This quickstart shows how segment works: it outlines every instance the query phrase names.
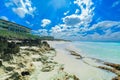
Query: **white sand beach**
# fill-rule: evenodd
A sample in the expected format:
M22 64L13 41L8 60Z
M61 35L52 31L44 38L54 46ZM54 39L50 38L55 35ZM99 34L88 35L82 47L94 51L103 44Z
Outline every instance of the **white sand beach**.
M50 47L43 46L41 47L31 46L33 47L26 46L20 47L20 50L19 55L15 55L12 61L10 62L2 62L2 64L0 68L0 80L13 80L16 78L19 80L112 80L116 75L113 73L109 71L101 69L95 66L106 66L99 62L98 62L94 59L86 57L86 55L80 51L74 46L71 43L73 42L55 41L47 41L50 46ZM26 75L25 76L20 73L24 72L29 73ZM9 70L12 72L5 72L5 70ZM13 70L10 69L14 68L13 69ZM18 79L19 78L21 79Z
M67 42L61 41L57 42L59 41L48 41L48 42L57 52L57 56L54 58L56 62L57 61L59 63L63 64L66 72L68 72L72 74L74 74L78 77L79 77L80 80L110 80L116 75L112 73L98 68L96 68L84 63L83 61L75 58L74 56L70 55L71 54L67 51L65 50L69 48L70 49L74 50L78 52L76 48L75 47L71 45L71 42ZM95 63L94 62L93 60L86 59L88 63L92 64L94 65ZM96 65L100 65L98 64L96 64ZM82 54L81 52L80 54Z

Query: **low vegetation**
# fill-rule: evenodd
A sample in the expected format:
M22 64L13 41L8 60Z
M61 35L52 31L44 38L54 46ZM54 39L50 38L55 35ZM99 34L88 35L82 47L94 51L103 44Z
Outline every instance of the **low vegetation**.
M5 39L0 39L0 58L4 60L8 60L12 59L12 54L15 54L19 52L20 50L19 46L13 42L7 42L7 40Z
M4 37L8 39L35 39L48 40L54 40L54 37L50 36L41 36L41 37L37 35L34 35L30 33L19 33L21 32L17 33L19 32L14 32L6 30L4 30L0 29L0 37Z

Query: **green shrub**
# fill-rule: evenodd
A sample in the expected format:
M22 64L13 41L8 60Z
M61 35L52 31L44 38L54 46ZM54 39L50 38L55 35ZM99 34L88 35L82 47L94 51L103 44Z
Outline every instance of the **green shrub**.
M7 40L1 39L0 37L0 53L3 53L4 49L8 48L7 47L7 43L8 45Z
M4 53L8 53L15 54L19 52L20 50L19 46L17 45L13 42L9 43L8 44L7 49L4 50Z
M15 54L19 52L20 50L19 46L13 42L10 43L6 41L8 40L0 38L0 58L4 60L8 60L7 61L11 59L13 59L13 54Z

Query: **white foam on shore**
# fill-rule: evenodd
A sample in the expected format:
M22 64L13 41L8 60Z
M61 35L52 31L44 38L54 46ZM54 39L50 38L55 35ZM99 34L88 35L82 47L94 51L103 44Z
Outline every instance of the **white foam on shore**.
M71 42L66 42L52 41L48 41L48 42L57 52L57 56L55 57L55 61L57 61L59 63L64 64L65 71L76 75L76 76L80 78L80 80L111 80L114 76L115 78L115 74L112 73L98 68L93 67L84 63L83 61L76 59L71 55L70 54L67 50L66 52L66 48L70 49L77 52L81 52L75 48L75 47L71 45ZM96 65L98 64L93 63L95 62L91 60L85 60L92 64ZM81 53L79 54L83 55L85 54Z

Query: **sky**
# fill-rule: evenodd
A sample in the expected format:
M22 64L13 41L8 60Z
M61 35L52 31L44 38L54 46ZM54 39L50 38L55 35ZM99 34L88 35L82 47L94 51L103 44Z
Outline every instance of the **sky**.
M43 36L53 36L56 38L71 40L75 40L90 41L120 41L120 0L1 0L0 3L0 19L2 19L10 21L28 27L32 29L31 33L36 35Z

